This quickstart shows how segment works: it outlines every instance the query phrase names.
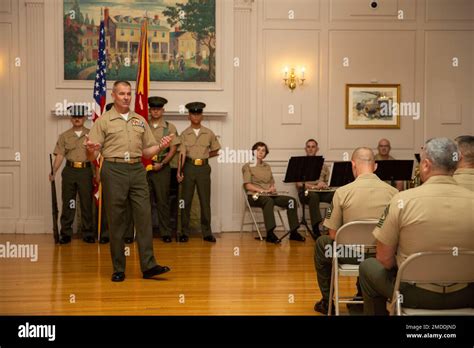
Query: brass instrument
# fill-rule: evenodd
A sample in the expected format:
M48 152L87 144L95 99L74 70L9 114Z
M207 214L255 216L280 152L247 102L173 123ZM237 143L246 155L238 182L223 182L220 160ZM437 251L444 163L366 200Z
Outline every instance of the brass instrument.
M309 192L334 192L335 190L336 189L328 188L326 189L307 189L304 191L304 195L307 196L309 195Z
M272 193L262 192L257 192L251 196L254 201L257 201L260 196L276 196L284 194L288 194L290 192L286 191L277 191Z
M421 184L421 182L420 169L418 164L415 168L414 176L413 177L410 182L409 186L410 188L414 188L420 186Z

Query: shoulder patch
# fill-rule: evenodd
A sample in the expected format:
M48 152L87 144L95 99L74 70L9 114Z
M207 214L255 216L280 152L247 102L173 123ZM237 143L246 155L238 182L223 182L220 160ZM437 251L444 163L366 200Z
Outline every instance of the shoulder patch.
M390 206L390 204L388 204L385 209L377 224L378 229L379 228L383 228L382 227L389 212Z
M331 217L332 212L333 208L333 204L331 201L331 204L329 208L327 210L326 215L326 219L330 219Z

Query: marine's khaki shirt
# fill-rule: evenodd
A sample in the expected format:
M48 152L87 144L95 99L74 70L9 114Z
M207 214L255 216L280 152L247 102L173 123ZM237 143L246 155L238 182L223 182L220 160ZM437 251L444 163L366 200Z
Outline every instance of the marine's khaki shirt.
M336 230L346 223L358 220L377 219L381 216L385 208L394 195L399 191L381 180L374 174L364 174L357 177L353 182L339 188L335 192L331 206L327 214L324 224L328 229Z
M82 133L80 137L78 137L73 128L70 129L62 133L59 137L54 150L54 155L61 155L65 157L67 161L78 162L88 162L87 156L86 149L84 145L85 139L85 135L89 133L89 129L85 127L82 127Z
M270 165L263 161L262 164L246 163L242 168L243 180L243 184L250 183L262 189L262 190L266 190L270 188L273 183L275 182L272 173ZM247 191L248 194L252 194L252 191Z
M165 121L161 118L158 122L154 122L154 121L150 116L149 121L150 128L158 144L163 137L164 137L165 129L167 126ZM173 140L171 141L170 146L176 146L181 143L179 135L176 128L174 124L168 122L168 131L166 135L174 134ZM174 155L169 163L172 168L177 168L178 156ZM161 156L165 156L169 152L169 148L162 150L156 157L156 161Z
M113 107L97 119L90 131L89 137L92 142L101 144L102 148L101 152L104 158L134 158L142 156L142 152L144 148L148 148L158 144L153 135L149 125L143 117L130 110L127 122L116 110L115 107Z
M431 177L419 187L400 192L393 197L380 219L379 223L373 232L376 239L388 246L397 247L396 258L398 267L409 256L416 252L430 251L453 250L453 248L474 250L474 193L458 185L451 176L440 175Z
M209 159L209 151L216 151L221 148L220 144L216 136L213 131L208 128L201 126L199 133L197 138L192 127L189 127L184 130L180 136L181 140L181 144L179 150L180 153L185 153L186 157L190 157L192 159Z
M466 188L472 191L474 191L474 168L460 168L455 171L455 172L453 176L454 180L461 186Z
M375 160L385 160L380 154L376 154L375 156ZM388 160L395 160L395 158L390 155L388 156Z
M170 136L169 135L173 134L175 135L172 141L171 140L170 146L180 145L180 139L178 135L179 135L176 128L174 124L168 122L168 128L165 121L164 121L162 117L158 122L154 122L154 121L150 116L149 122L150 128L157 142L159 143L160 141L164 136L164 131L167 126L168 130L168 131L166 135Z

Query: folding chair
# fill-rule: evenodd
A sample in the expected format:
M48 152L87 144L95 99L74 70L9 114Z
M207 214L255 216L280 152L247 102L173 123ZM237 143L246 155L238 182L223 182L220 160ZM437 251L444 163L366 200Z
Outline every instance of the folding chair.
M415 309L402 307L403 301L403 297L400 291L400 284L403 282L409 283L446 285L458 283L470 283L474 282L474 269L472 266L474 263L474 251L460 251L454 255L452 251L435 251L431 252L420 252L409 256L401 265L397 273L392 301L386 306L391 315L474 315L474 308L444 309Z
M378 222L378 220L366 220L362 221L356 221L350 222L340 227L337 231L335 241L333 242L332 273L331 277L329 307L328 315L332 315L333 296L334 297L335 315L339 315L339 304L342 303L363 303L363 300L352 300L352 297L339 297L339 276L343 276L358 277L359 273L359 265L345 264L339 264L338 255L337 256L338 244L342 249L344 245L346 246L359 246L359 251L365 252L369 248L375 248L376 241L372 233Z
M255 214L258 213L253 211L258 209L260 213L261 207L252 207L249 202L247 192L243 186L244 203L245 201L244 211L241 222L240 233L241 238L242 236L243 228L247 225L252 225L252 233L254 230L253 228L254 226L258 234L260 240L263 240L263 238L259 228L259 226L264 226L264 220L257 221ZM282 207L275 206L281 223L281 225L277 225L277 227L281 227L282 225L285 230L285 226L281 214L281 210L285 210ZM251 222L245 222L247 211L250 213L252 220Z

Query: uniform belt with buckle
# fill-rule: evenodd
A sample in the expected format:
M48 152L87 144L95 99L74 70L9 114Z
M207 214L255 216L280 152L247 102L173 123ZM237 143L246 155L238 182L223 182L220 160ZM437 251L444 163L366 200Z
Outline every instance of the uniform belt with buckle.
M192 159L188 157L186 159L187 164L188 163L190 163L196 166L200 166L208 164L208 159Z
M67 166L74 168L84 168L91 167L91 163L89 162L76 162L67 160L66 163Z
M127 159L123 158L112 157L110 158L105 158L106 161L116 163L122 163L133 164L142 162L140 157L131 158Z
M468 285L469 284L461 283L455 283L457 284L444 285L446 286L435 284L412 284L415 286L432 292L441 293L450 293L458 291L463 289L467 287Z

